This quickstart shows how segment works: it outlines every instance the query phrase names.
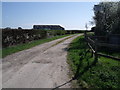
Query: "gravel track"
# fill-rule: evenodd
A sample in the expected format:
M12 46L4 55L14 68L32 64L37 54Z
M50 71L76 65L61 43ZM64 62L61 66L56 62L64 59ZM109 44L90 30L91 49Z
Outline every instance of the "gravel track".
M36 46L32 48L15 53L4 58L3 57L2 64L2 87L5 88L54 88L62 84L63 84L69 80L68 73L69 75L69 72L66 55L67 55L67 47L72 40L81 35L81 34L77 35L73 35L69 36L59 39L49 42ZM70 83L67 84L61 87L62 88L69 88L71 87Z

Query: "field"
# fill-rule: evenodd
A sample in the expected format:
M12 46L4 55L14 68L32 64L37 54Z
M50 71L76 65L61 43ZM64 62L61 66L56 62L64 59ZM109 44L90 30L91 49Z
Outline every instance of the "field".
M93 63L94 62L94 58L92 57L90 52L88 51L89 49L85 42L84 37L84 36L81 37L79 37L74 40L73 41L69 46L68 53L68 62L69 64L75 79L77 80L77 85L78 83L79 87L86 88L119 88L120 78L119 80L120 70L120 62L118 61L117 61L110 59L102 57L99 57L98 61L95 66Z

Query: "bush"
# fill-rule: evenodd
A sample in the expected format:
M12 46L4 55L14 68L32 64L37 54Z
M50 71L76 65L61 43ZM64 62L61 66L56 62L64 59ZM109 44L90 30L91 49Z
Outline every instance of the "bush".
M6 47L13 45L18 45L16 44L24 43L34 40L42 39L46 37L46 35L47 35L45 30L38 30L24 29L19 30L17 29L3 29L2 32L2 44L3 48Z

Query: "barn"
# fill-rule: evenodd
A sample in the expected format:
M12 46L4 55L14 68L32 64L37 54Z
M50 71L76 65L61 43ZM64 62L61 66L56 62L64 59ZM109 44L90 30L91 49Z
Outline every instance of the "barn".
M64 28L62 26L58 25L33 25L33 29L42 30L64 30Z

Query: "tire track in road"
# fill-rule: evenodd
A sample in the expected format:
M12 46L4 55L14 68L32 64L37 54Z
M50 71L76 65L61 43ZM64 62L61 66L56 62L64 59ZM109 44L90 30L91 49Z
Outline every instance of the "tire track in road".
M9 56L5 58L4 57L5 61L3 63L3 87L6 88L54 88L54 87L59 85L67 81L68 81L68 73L69 71L68 66L66 60L67 51L65 49L73 39L81 35L73 35L75 36L71 36L63 38L56 40L40 45L37 46L30 49L19 52ZM11 66L7 66L8 62L11 62L12 60ZM70 84L68 84L62 87L68 87L66 88L70 87ZM19 63L23 62L22 63L22 64ZM16 57L11 57L14 56ZM15 59L17 60L14 60Z
M31 59L37 56L35 55L38 55L42 53L48 49L54 46L55 44L56 46L56 43L60 42L66 39L67 38L69 38L75 35L71 35L69 36L55 40L53 40L53 41L42 44L29 49L18 52L11 55L6 56L8 57L3 58L2 63L2 68L3 78L2 82L4 83L5 82L14 75L15 71L16 73L17 71L31 60L33 60Z

